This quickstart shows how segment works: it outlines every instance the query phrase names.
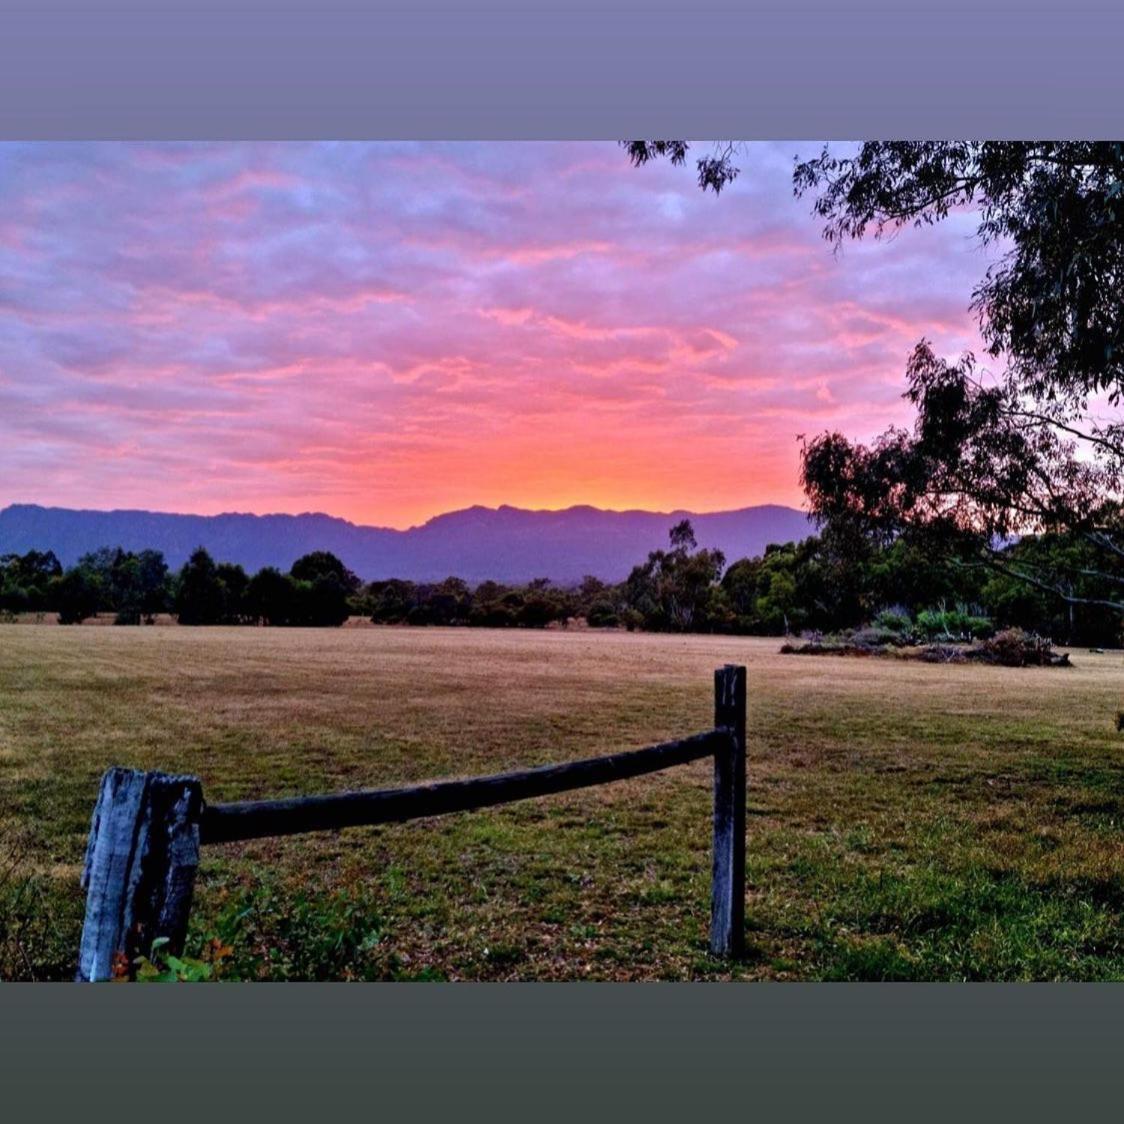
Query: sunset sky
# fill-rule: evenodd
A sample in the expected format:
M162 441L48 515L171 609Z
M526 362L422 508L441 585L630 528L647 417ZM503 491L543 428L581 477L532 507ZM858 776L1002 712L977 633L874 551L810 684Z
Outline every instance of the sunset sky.
M691 168L632 168L615 142L434 144L0 145L0 504L27 502L90 508L138 507L195 513L324 511L360 522L403 527L468 504L716 510L772 501L800 506L796 436L833 428L864 439L910 416L900 397L907 354L922 335L945 355L980 347L968 299L989 263L972 238L973 215L832 254L806 199L792 197L792 157L818 152L819 143L754 144L741 159L742 175L721 197L700 193Z

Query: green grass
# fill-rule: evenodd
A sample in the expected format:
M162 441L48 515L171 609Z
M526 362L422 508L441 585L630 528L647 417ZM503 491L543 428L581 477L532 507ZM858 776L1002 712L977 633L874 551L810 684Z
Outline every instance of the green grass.
M205 849L187 953L218 958L221 977L287 979L1124 979L1124 737L1112 729L1124 679L1124 655L1074 653L1072 669L1019 669L783 657L772 639L401 629L296 630L63 628L0 626L0 975L12 978L70 978L84 906L77 878L99 775L110 763L197 773L213 801L409 783L572 759L678 736L710 726L712 670L726 661L750 666L747 956L732 967L708 956L710 771L704 762L610 786L431 820Z

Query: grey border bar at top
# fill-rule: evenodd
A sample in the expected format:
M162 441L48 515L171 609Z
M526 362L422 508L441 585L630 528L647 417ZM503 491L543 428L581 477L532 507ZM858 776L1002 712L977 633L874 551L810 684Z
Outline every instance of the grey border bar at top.
M130 0L110 6L62 0L7 0L0 37L0 137L11 139L609 139L638 135L781 139L903 137L1114 137L1123 134L1124 67L1118 66L1124 11L1115 0L1072 0L1064 5L1032 0L952 0L938 8L897 0L787 0L764 3L652 0L395 0L391 2L280 0Z

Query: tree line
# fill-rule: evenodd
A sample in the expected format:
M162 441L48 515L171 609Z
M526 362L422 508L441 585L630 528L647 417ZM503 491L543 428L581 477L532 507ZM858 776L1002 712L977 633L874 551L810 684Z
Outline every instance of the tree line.
M907 538L878 543L845 523L826 522L818 533L801 541L768 546L762 555L727 563L721 551L699 546L689 520L670 528L668 548L653 551L620 583L607 583L589 575L577 585L561 586L542 578L518 586L488 580L473 587L453 575L440 583L392 579L363 583L339 558L323 550L302 556L287 573L270 566L250 575L240 565L215 561L203 547L196 550L177 573L170 570L160 552L105 548L85 555L66 571L51 551L0 556L0 614L56 612L60 623L78 623L98 613L113 613L116 624L137 625L169 612L183 625L247 625L335 627L354 615L381 624L540 628L583 620L590 627L652 631L776 635L858 628L887 617L916 623L922 631L977 634L990 628L1019 627L1067 644L1110 646L1120 642L1120 617L1095 609L1102 587L1124 579L1124 565L1110 577L1082 563L1089 546L1077 535L1032 535L1003 547L1004 569L982 566L970 550L932 550ZM1027 567L1062 566L1084 573L1074 598L1062 598L1019 577Z
M64 570L52 551L0 556L0 612L10 615L21 612L56 613L60 624L76 624L99 613L114 613L115 624L126 625L152 624L158 615L171 612L183 625L256 624L287 626L338 626L352 614L362 583L338 558L328 552L313 552L298 559L287 573L268 566L250 576L241 565L215 561L205 549L199 547L177 573L170 570L161 552L153 550L134 552L119 548L103 548L82 556L74 567Z

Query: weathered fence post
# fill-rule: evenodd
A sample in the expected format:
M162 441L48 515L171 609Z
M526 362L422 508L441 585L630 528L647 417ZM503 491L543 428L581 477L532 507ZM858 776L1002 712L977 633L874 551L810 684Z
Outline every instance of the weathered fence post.
M714 812L712 894L710 941L711 952L717 956L732 958L742 954L744 937L746 771L745 764L746 716L746 670L744 666L727 665L715 671L715 727L729 733L726 743L716 750L714 758Z
M77 975L79 981L109 980L116 974L133 974L135 957L148 954L156 937L167 937L169 952L182 952L199 853L199 821L202 809L202 788L198 778L113 767L104 774L91 825L82 880L87 896Z
M93 815L81 883L87 894L77 976L83 982L135 975L137 957L151 954L154 941L165 938L170 953L180 954L185 939L201 842L215 843L293 833L394 822L461 811L623 780L714 755L713 869L710 947L715 956L734 958L742 953L744 940L746 772L746 667L729 665L715 670L715 728L643 749L498 775L388 789L204 806L199 778L113 767L104 774Z

